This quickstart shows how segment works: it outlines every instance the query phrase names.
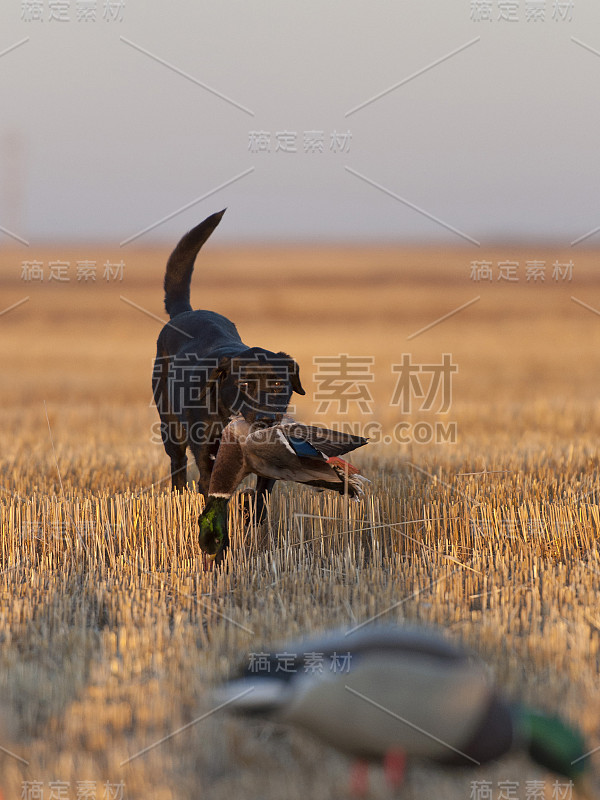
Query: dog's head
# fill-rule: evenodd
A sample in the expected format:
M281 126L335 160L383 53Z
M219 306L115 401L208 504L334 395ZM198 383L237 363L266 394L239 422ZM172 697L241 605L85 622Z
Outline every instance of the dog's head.
M220 362L218 370L219 390L219 402L232 412L241 414L250 423L274 423L280 420L286 411L293 391L304 396L305 392L300 381L298 364L287 354L283 352L274 353L257 347L253 347L232 358L225 358Z

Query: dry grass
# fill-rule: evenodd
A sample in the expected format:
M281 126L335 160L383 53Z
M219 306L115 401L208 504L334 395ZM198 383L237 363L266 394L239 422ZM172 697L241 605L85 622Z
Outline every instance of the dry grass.
M323 423L379 421L387 433L401 417L388 403L395 382L389 367L409 351L416 363L435 363L448 351L459 366L449 418L458 422L458 444L371 445L352 458L373 481L366 501L348 506L339 498L284 484L274 493L268 547L241 531L239 505L232 505L232 546L229 572L206 572L193 531L201 502L193 491L173 497L167 489L167 457L149 435L157 414L150 404L149 377L159 323L119 300L119 294L162 317L160 286L166 253L127 252L123 284L26 286L17 279L22 252L3 252L3 308L30 294L30 302L0 318L3 359L0 495L0 655L4 729L0 745L28 761L28 765L0 752L0 771L7 799L20 797L24 781L69 782L72 798L79 780L115 784L125 782L125 798L341 798L347 795L347 761L300 733L230 718L223 711L209 716L126 764L125 760L212 710L211 689L236 663L282 639L371 617L439 624L482 654L509 695L560 712L583 727L592 749L600 745L599 464L600 405L597 400L600 319L570 300L571 294L598 308L593 254L578 255L571 285L478 285L468 280L472 252L295 250L237 252L212 250L193 286L193 303L233 316L246 342L289 350L299 361L308 395L296 404L300 419L314 419L312 356L344 353L375 356L372 415L325 415ZM470 798L470 780L514 781L545 780L549 798L553 779L523 758L513 757L474 772L414 766L403 797ZM479 294L480 302L410 342L410 334ZM92 258L89 249L34 255L41 260ZM513 257L569 260L572 255L537 251ZM374 776L373 796L388 797L380 775ZM98 261L122 259L124 253L98 253ZM485 256L491 260L512 257L504 252Z

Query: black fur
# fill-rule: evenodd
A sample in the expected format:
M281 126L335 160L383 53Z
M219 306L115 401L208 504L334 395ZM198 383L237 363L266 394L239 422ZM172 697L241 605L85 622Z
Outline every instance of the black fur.
M193 310L190 301L190 288L195 259L200 249L218 225L225 212L225 209L210 216L183 236L168 259L164 281L165 301L165 307L171 319L178 314Z
M193 311L190 302L190 284L196 255L224 216L223 210L209 217L182 237L168 260L164 282L165 306L172 320L164 326L158 338L153 377L153 393L161 421L161 434L165 449L171 460L172 489L182 490L186 482L187 447L191 450L199 470L199 488L207 497L214 456L218 448L222 430L233 414L240 413L250 422L275 422L286 412L292 392L305 393L300 382L298 365L288 354L244 345L233 322L218 313L202 310ZM265 495L271 491L274 481L260 478L257 483L257 519L262 518Z

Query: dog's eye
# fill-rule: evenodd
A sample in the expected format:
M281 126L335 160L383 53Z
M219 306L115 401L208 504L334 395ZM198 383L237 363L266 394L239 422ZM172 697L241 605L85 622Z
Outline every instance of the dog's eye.
M249 396L255 396L257 389L257 385L255 381L239 381L238 384L239 389L245 394Z

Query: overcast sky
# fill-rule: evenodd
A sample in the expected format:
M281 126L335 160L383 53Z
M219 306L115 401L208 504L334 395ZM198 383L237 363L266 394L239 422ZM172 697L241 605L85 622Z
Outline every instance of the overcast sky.
M487 245L500 241L547 241L567 245L600 226L600 3L596 0L518 2L455 0L289 0L125 0L124 8L117 0L3 0L0 16L0 226L27 241L102 239L109 243L169 243L207 214L228 206L227 224L219 231L220 243L252 241L412 242ZM586 245L600 245L600 233L585 240ZM0 245L12 242L6 233L0 233Z

